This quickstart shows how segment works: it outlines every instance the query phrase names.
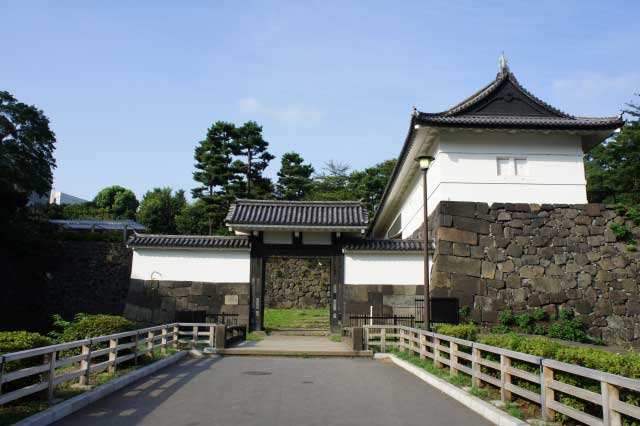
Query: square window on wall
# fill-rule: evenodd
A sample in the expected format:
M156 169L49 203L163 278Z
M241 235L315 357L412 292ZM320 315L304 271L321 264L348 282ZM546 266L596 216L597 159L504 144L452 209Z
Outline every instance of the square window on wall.
M529 172L528 169L528 163L526 158L515 158L514 161L515 171L515 175L518 176L528 176Z
M511 159L509 158L498 157L497 160L497 172L498 176L513 176L511 164Z

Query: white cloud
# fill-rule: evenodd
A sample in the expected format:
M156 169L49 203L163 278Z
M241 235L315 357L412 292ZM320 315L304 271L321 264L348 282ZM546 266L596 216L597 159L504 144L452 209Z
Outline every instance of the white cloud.
M241 112L248 115L261 115L279 121L287 123L314 122L320 121L324 116L324 112L317 108L310 106L295 105L293 106L271 106L263 104L255 98L251 97L247 97L238 100L238 106Z
M597 73L581 73L569 78L555 80L553 83L554 94L556 98L574 104L585 106L589 106L608 101L616 100L621 103L617 107L622 108L624 102L631 99L634 93L640 92L640 73L633 72L619 75L608 75Z

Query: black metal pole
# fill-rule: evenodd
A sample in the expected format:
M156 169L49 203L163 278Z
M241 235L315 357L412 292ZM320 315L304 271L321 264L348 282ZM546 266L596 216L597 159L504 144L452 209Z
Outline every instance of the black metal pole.
M428 211L427 174L428 169L424 169L423 172L423 220L424 266L424 310L423 315L424 327L426 330L430 330L430 305L429 272L429 252L428 221Z

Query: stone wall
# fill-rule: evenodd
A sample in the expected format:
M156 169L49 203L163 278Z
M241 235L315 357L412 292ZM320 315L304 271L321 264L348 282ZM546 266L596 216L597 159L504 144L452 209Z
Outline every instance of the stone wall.
M613 209L599 204L567 205L493 204L490 208L486 203L441 202L430 220L435 242L434 265L431 284L433 296L459 297L461 306L470 306L473 320L486 324L496 323L499 312L505 310L523 311L539 307L552 314L563 308L570 308L587 322L590 334L612 344L629 343L640 347L640 292L639 283L640 253L626 250L626 243L618 241L609 226L613 223L626 224L636 236L640 236L640 230Z
M369 315L372 306L374 315L415 315L415 298L423 294L423 285L373 285L344 285L344 309L343 324L348 326L350 316L355 315Z
M202 312L203 314L232 313L238 313L238 324L249 325L249 283L211 283L205 282L141 280L132 279L131 281L124 311L124 316L134 321L147 325L167 323L177 321L179 312Z
M264 302L266 308L328 308L330 304L331 272L331 260L327 258L303 258L281 257L270 257L265 263L265 275Z
M60 314L69 320L77 313L122 315L128 287L131 267L131 252L121 243L113 243L97 241L72 241L30 240L20 243L19 247L13 246L0 248L0 269L3 273L2 284L3 296L0 300L0 330L30 330L46 332L50 330L52 314Z

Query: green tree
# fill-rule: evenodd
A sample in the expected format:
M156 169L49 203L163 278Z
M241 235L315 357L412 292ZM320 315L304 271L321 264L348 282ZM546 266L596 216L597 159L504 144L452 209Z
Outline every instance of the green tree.
M203 200L197 200L196 202L184 206L176 218L177 234L194 235L205 235L209 230L209 221L206 202ZM221 233L226 234L228 231L220 229L217 233Z
M235 173L234 184L232 188L233 194L240 198L271 198L273 191L273 185L270 179L263 176L263 173L271 160L275 157L267 151L269 144L262 136L262 127L253 121L248 121L243 126L239 127L231 145L233 155L239 157L232 163L232 168Z
M309 194L313 186L313 181L311 177L314 172L313 166L309 164L307 165L303 164L304 160L298 153L292 152L283 154L281 161L281 167L278 175L277 194L279 198L286 200L302 200Z
M49 193L52 182L52 172L56 165L53 155L55 148L56 138L54 132L50 128L48 119L43 112L35 107L20 102L9 93L5 91L0 91L0 219L9 220L19 208L24 207L30 194L34 192L42 196Z
M177 234L177 229L176 218L187 204L183 190L178 190L173 194L171 188L155 188L146 193L143 198L137 216L137 221L147 227L150 232L162 234Z
M193 197L203 203L198 208L204 207L208 225L208 232L210 236L214 230L221 228L230 202L234 198L230 190L230 184L235 175L231 167L232 157L232 145L237 137L238 131L235 124L219 121L209 128L205 139L199 142L195 150L196 170L193 174L194 180L201 185L192 190Z
M352 200L356 199L349 184L349 164L338 162L332 160L326 163L321 173L314 177L313 189L307 198L311 200L322 201L333 201Z
M628 103L629 110L624 111L629 115L636 118L635 120L628 120L619 132L608 141L594 148L585 155L585 169L587 177L588 187L591 197L590 202L622 202L630 204L640 203L640 104Z
M120 186L115 185L102 189L96 196L94 200L96 207L104 209L112 215L114 219L135 219L136 212L139 204L135 194L130 190Z
M354 195L354 199L360 199L367 208L371 216L378 207L387 184L396 164L396 159L391 159L360 171L353 172L349 177L349 181L350 193Z

